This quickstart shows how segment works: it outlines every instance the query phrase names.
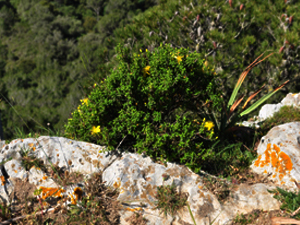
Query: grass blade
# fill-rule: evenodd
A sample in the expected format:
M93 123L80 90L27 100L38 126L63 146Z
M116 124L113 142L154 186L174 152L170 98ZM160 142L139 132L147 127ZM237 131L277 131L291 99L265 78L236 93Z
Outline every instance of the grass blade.
M251 112L257 108L259 106L265 101L268 99L279 90L289 82L289 80L288 80L285 82L274 90L275 91L271 92L260 99L252 105L246 110L241 113L240 116L243 116Z

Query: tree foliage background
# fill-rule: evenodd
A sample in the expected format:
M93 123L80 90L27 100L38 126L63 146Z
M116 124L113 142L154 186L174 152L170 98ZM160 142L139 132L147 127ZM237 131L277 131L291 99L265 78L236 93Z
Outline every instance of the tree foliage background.
M276 52L274 55L254 68L248 76L242 91L248 95L265 83L267 87L263 95L272 90L285 80L290 79L290 84L268 102L276 102L289 92L300 92L299 71L300 61L299 26L299 12L300 2L293 0L253 0L221 0L118 0L1 0L0 5L0 75L1 79L0 88L1 96L0 109L6 138L12 137L16 127L27 132L31 130L38 131L41 126L46 127L49 122L51 128L61 130L72 112L80 104L79 100L89 93L94 83L101 85L101 81L110 74L110 69L116 69L115 52L114 48L119 42L136 52L147 48L150 52L161 43L169 43L178 48L184 47L197 52L219 73L223 75L219 82L225 98L229 96L241 72L262 53Z
M53 1L47 0L7 0L0 2L0 33L1 37L0 46L0 73L1 81L0 85L1 97L0 107L4 130L5 138L11 138L14 134L16 128L29 132L30 130L37 131L42 127L47 127L48 122L55 130L62 129L71 113L78 105L80 100L86 93L90 84L95 83L91 78L92 74L96 73L95 77L104 70L111 56L114 45L110 44L114 36L113 32L116 28L128 24L134 16L157 3L151 0L57 0ZM81 59L85 60L89 75L85 69Z

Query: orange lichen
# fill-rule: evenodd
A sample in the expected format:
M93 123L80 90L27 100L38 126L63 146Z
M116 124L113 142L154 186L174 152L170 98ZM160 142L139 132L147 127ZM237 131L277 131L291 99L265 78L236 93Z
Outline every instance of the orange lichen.
M275 144L273 144L273 147L277 154L279 154L280 150L281 151L279 147Z
M264 169L264 173L267 173L266 169L265 171Z
M282 164L281 163L278 167L277 169L276 167L276 172L283 173L284 173L284 168Z
M293 164L291 158L285 153L281 151L279 147L275 144L271 145L271 143L268 143L265 151L263 155L260 155L254 164L257 167L262 167L268 166L271 162L271 165L275 170L276 173L280 173L279 175L279 179L282 180L284 176L292 170L293 166ZM277 177L274 173L273 178ZM264 156L264 159L262 159L262 156ZM263 172L266 173L266 170Z
M271 160L270 159L271 157L270 150L266 150L268 151L265 151L265 165L269 165L269 164Z
M279 178L281 182L282 178L283 180L284 174L279 174Z
M135 208L131 208L127 207L126 210L129 211L133 212L137 211L141 211L144 210L140 207Z
M278 158L276 154L276 152L272 152L271 155L271 159L272 161L271 162L273 167L277 168L278 164Z
M43 176L43 180L46 180L48 177L47 176Z
M3 186L6 184L6 181L4 176L0 176L0 179Z
M63 197L62 194L64 191L65 193L65 190L57 188L50 188L44 187L40 187L42 198L45 199L51 196L54 197Z
M119 181L115 182L114 181L113 187L115 188L119 188L121 184L121 182Z
M30 143L27 145L31 148L35 145L32 143Z
M279 156L283 159L280 161L284 162L286 169L290 171L292 170L293 164L290 158L286 153L282 152L280 152Z
M257 168L258 167L261 161L261 159L262 155L259 155L257 160L256 160L254 164Z

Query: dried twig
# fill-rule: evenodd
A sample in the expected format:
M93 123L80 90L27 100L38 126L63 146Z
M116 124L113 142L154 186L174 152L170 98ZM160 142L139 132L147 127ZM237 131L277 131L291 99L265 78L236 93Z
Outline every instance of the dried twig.
M5 221L0 223L0 225L12 224L12 223L27 217L31 217L35 215L23 215L25 216L21 216L11 219ZM53 211L57 208L49 208L51 209L46 209L41 211L41 212L34 214L37 215L48 213Z

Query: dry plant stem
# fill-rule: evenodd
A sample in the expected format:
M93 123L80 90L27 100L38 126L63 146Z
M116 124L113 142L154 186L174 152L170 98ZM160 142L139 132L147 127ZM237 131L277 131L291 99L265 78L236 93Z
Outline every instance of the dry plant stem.
M117 160L119 156L117 157L115 158L117 159L115 159L105 167L102 171L102 174L113 162L114 164L115 160ZM126 134L119 144L115 150L116 151L118 151L120 146L124 140L127 136Z
M200 170L200 173L204 174L204 175L212 177L218 180L224 181L225 183L230 184L231 184L231 182L225 179L217 177L213 175L209 174L202 170Z
M292 213L291 216L295 216L300 210L300 207Z
M272 219L271 217L272 225L290 224L300 224L300 221L295 219L288 218L282 217L273 217Z
M38 199L41 206L41 214L43 217L43 205L41 199L40 195L39 197L38 195Z
M34 215L23 215L25 216L21 216L11 219L5 221L0 223L0 225L12 224L12 223L27 217L30 217ZM49 208L51 209L46 209L41 211L41 212L34 214L37 215L44 214L50 212L51 212L55 210L55 208Z

